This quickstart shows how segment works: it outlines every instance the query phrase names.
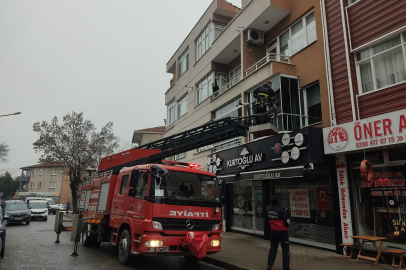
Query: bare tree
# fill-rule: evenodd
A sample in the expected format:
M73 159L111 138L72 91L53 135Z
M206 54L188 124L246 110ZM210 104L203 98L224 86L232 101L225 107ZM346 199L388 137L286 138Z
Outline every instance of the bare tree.
M39 139L33 143L35 152L43 152L38 162L43 163L47 162L54 163L62 162L66 164L72 193L72 207L75 214L77 210L77 189L83 173L86 168L98 163L100 156L110 155L117 146L117 139L112 130L112 122L107 123L98 133L94 125L90 120L84 120L82 112L78 113L72 112L63 116L62 123L60 124L57 117L54 117L51 122L44 121L34 123L33 128L34 132L38 133Z
M4 163L8 161L7 159L9 151L9 149L8 145L4 142L5 143L0 143L0 163Z

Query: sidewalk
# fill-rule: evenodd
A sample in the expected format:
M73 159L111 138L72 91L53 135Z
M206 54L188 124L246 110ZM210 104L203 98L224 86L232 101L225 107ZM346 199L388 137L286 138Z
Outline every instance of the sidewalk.
M228 232L222 234L222 251L213 255L208 256L203 260L227 269L238 269L265 270L267 267L267 258L269 250L270 241L255 237L237 233ZM290 243L290 250L291 262L290 266L292 270L323 270L327 269L332 270L369 270L373 268L377 270L384 269L392 269L391 264L385 264L381 261L376 267L373 262L362 260L358 261L355 259L344 259L344 255L339 255L333 252L294 244ZM282 270L282 254L279 246L277 257L273 270Z

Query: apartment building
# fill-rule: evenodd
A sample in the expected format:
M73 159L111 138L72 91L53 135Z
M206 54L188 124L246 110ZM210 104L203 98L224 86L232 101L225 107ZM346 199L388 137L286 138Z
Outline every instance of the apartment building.
M353 242L351 235L363 235L388 237L383 246L388 247L405 248L406 242L405 211L406 139L405 135L406 127L406 1L322 0L322 6L325 16L328 47L328 75L331 79L329 87L333 98L331 103L333 126L323 129L325 153L335 157L337 165L336 171L340 193L340 204L342 242ZM360 164L369 160L365 177L361 177Z
M167 72L174 75L165 94L167 110L165 137L181 132L224 117L246 117L252 110L250 103L256 102L251 92L270 80L275 94L276 115L270 123L251 126L247 137L234 138L174 156L176 160L201 164L202 168L216 173L226 186L226 202L223 220L226 230L262 235L267 239L269 231L262 222L262 208L269 204L269 194L277 194L284 205L291 208L292 225L289 231L292 241L337 250L337 245L341 238L341 229L335 226L338 209L338 196L334 157L324 155L323 148L322 128L330 126L332 118L329 107L331 100L326 71L325 36L324 21L319 0L264 0L242 1L242 10L223 0L214 0L167 63ZM213 94L211 82L216 82L220 89ZM297 199L304 200L307 204L295 204Z
M61 203L65 204L69 201L72 204L71 191L69 184L69 176L64 173L66 168L63 164L47 163L28 166L22 168L22 179L26 183L24 192L19 190L16 194L20 198L31 196L46 197L52 198L56 203Z

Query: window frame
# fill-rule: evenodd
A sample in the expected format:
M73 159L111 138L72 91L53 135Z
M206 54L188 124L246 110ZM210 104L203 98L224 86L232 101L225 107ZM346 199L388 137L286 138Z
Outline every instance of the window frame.
M31 189L35 188L35 182L31 182L30 184L30 188L33 188Z
M187 47L179 57L178 56L177 63L178 74L177 79L179 79L189 68L189 47ZM183 61L185 61L186 59L186 69L182 72L181 68Z
M184 115L187 114L188 110L188 96L186 93L186 95L179 99L176 103L176 113L177 117L176 117L175 121L180 118ZM181 112L180 112L182 104L185 104L185 111L182 115Z
M388 37L375 42L367 47L361 50L354 52L354 61L356 69L356 73L359 96L367 95L379 91L398 85L406 83L406 32L404 31L399 33L388 38ZM405 76L403 81L398 82L394 84L390 84L386 86L378 88L376 81L376 77L374 63L374 57L384 54L393 50L400 47L403 55L403 62L405 70ZM371 68L373 88L371 91L365 92L363 88L362 81L360 66L361 65L369 62L370 68ZM373 48L399 36L400 34L400 44L397 45L385 50L375 54ZM369 56L361 60L357 60L357 54L365 51L369 51Z
M40 190L41 186L41 182L37 182L37 188L39 188Z
M120 188L119 195L126 195L128 191L129 181L130 183L129 178L129 174L124 174L126 175L122 175L120 184ZM123 187L124 179L126 176L126 182L125 187L124 194L122 194L123 190Z
M42 176L43 172L43 169L39 169L39 176Z
M210 73L206 74L202 79L197 82L195 86L196 88L196 106L200 105L202 103L209 98L212 94L212 89L211 84L213 80L213 75L211 71ZM203 88L198 86L207 79L208 90L208 94L207 97L202 100L199 99L199 93L202 89Z
M177 105L174 99L173 99L166 105L167 107L167 113L166 128L172 127L174 124L176 120L177 109ZM170 117L171 116L173 117Z
M267 49L266 48L267 55L269 50L271 50L270 44L276 40L276 43L271 47L276 46L277 54L280 55L280 37L288 32L289 32L288 44L289 48L288 46L289 55L283 55L291 58L294 54L295 55L303 50L312 44L317 41L317 27L315 30L316 35L316 39L310 42L308 42L307 24L307 17L313 13L315 13L315 12L314 8L312 10L303 15L303 16L294 22L287 28L276 37L271 40L271 41L267 43L266 47ZM293 54L292 51L292 27L298 24L301 20L302 25L303 35L303 47L299 50ZM316 16L314 16L315 20L316 22Z
M56 188L56 182L49 182L49 188Z
M210 39L212 31L212 23L210 20L203 28L197 36L194 41L195 49L195 63L197 63L205 54L209 49L210 48L213 41L211 40ZM202 50L201 49L200 54L198 54L198 50L203 48L202 44L204 44L204 51ZM207 38L207 42L206 44L206 40Z
M318 81L307 85L307 86L300 89L300 92L302 92L298 94L302 96L300 96L300 102L303 98L303 108L301 108L301 114L304 115L305 115L305 122L304 124L302 119L302 128L310 126L315 125L322 123L322 120L319 121L314 123L309 124L309 116L308 112L309 106L308 107L307 89L318 84L319 86L319 95L321 94L320 91L320 82ZM322 100L320 95L320 105L321 107ZM323 116L322 111L321 112L321 116Z

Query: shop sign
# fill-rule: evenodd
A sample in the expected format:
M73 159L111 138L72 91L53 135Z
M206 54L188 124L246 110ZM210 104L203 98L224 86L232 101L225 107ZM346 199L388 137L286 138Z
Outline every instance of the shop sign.
M290 193L290 199L291 217L310 218L310 214L309 199L308 189L291 189L289 193Z
M291 157L293 160L297 160L298 159L300 155L300 151L298 147L293 147L291 151Z
M363 149L369 149L375 147L393 145L402 143L406 143L406 109L394 112L388 113L333 127L325 128L323 130L324 150L326 154L332 154L356 150Z
M282 142L283 146L288 146L290 142L291 137L290 136L290 135L286 133L287 134L284 134L282 138Z
M247 147L243 147L241 151L240 152L240 157L238 158L231 159L226 161L227 167L233 167L237 166L243 170L251 164L253 163L260 162L262 161L263 153L259 153L254 155L251 155Z
M404 177L402 172L392 172L388 173L373 173L373 178L379 178L372 181L363 181L360 188L371 188L371 196L375 197L390 196L406 196L406 190L404 190L406 186L406 181Z
M284 151L283 153L282 151L281 158L282 163L286 164L289 160L290 158L289 153L286 151Z
M247 172L241 173L240 178L242 180L260 180L273 179L288 178L299 177L303 177L303 169L301 168L288 168L290 169L271 170L255 172Z
M340 208L341 222L342 233L343 243L352 243L353 241L351 237L349 237L353 235L352 228L352 221L350 205L348 178L347 172L345 155L340 155L336 157L336 167L338 183L339 201Z

